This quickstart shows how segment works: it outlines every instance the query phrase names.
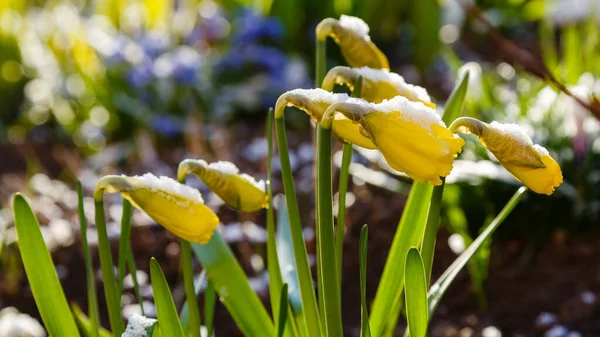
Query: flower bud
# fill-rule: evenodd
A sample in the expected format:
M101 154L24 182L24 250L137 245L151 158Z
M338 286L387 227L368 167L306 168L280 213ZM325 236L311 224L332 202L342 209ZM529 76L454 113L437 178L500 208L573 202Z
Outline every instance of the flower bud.
M367 66L376 69L384 68L389 70L389 63L386 57L371 40L369 34L370 27L360 18L344 15L338 20L331 18L324 19L316 28L317 40L324 41L329 36L339 45L342 53L348 64L353 67L358 67Z
M317 88L318 89L295 89L287 92L280 96L275 107L275 118L281 118L285 107L288 106L293 106L305 112L319 124L325 112L329 106L337 102L355 101L356 99L351 97L346 94L335 94L325 90ZM374 149L375 147L371 140L360 133L359 126L346 118L344 115L336 115L333 122L332 133L341 141L354 144L369 149Z
M96 185L95 197L97 200L102 192L115 193L120 193L122 197L130 201L132 205L148 214L155 221L179 237L192 242L205 243L209 241L220 220L213 211L205 205L199 192L168 177L157 177L149 172L141 176L122 176L111 175L103 177Z
M514 177L536 193L550 195L563 181L562 173L560 167L545 148L533 143L531 139L519 125L494 122L489 124L476 119L463 117L456 120L451 126L451 130L456 132L471 133L475 134L482 143Z
M246 212L255 212L268 206L268 197L266 193L266 184L264 180L257 181L252 177L246 174L240 174L239 170L232 162L221 161L209 164L203 160L198 160L186 159L180 163L178 170L178 179L182 180L187 174L192 173L201 179L208 187L212 191L216 194L230 207Z
M391 167L408 175L416 181L421 183L427 181L435 185L439 185L443 182L440 177L445 177L450 173L454 159L461 150L464 143L463 139L450 132L434 110L419 102L413 102L402 96L398 96L390 100L385 100L379 104L369 103L363 100L357 100L333 104L327 109L321 125L327 128L336 114L340 113L361 126L361 134L370 138L377 147Z
M360 76L363 79L360 97L370 102L379 103L385 100L391 99L397 96L403 96L411 101L420 102L434 109L435 105L432 101L425 88L406 83L403 77L386 69L374 69L367 67L355 68L351 68L343 66L336 66L327 73L323 81L322 88L328 91L332 91L335 84L345 85L354 91L354 84Z

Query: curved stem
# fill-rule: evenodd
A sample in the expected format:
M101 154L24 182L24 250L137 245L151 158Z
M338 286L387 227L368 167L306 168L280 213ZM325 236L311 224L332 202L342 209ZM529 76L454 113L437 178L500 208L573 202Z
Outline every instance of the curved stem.
M345 225L346 207L346 196L348 188L349 172L349 167L352 160L352 155L353 151L352 144L347 143L343 145L342 160L339 179L338 200L338 210L336 232L335 240L338 275L339 287L341 291L341 284L344 238Z
M188 304L189 330L188 332L191 337L200 337L200 315L196 296L194 286L194 276L192 258L192 253L190 243L186 240L180 238L181 252L181 263L183 271L183 275L186 300Z

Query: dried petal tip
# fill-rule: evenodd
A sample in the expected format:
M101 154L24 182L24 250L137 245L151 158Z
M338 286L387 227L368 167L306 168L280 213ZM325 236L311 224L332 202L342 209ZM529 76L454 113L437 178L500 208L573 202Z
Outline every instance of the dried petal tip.
M232 162L221 161L208 164L203 160L197 160L187 159L180 163L178 170L178 176L180 180L191 173L197 176L216 194L230 207L241 210L245 212L255 212L267 206L268 202L268 197L266 193L266 184L264 180L257 181L250 175L240 173L238 168Z
M145 212L158 223L180 237L191 242L206 243L211 237L219 221L218 217L205 205L199 192L172 179L164 176L158 177L148 173L141 176L108 176L101 178L97 185L95 195L96 201L103 192L114 193L119 193L137 208Z
M331 37L340 46L342 54L350 66L355 67L367 66L376 69L384 68L389 70L389 63L386 57L371 40L369 34L369 26L360 18L350 16L342 15L339 20L328 18L324 19L316 28L316 36L319 41L324 41L327 37Z
M521 127L515 124L509 124L494 122L487 124L476 119L463 117L456 120L452 125L451 130L456 132L471 133L477 135L480 141L514 177L536 193L550 195L563 181L561 169L555 160L550 156L548 151L543 147L533 143L531 139Z

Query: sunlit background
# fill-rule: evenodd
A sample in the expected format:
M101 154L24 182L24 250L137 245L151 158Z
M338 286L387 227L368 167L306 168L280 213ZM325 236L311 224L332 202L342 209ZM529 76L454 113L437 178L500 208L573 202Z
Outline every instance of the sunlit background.
M21 266L9 202L12 192L26 191L36 211L69 299L81 301L85 298L74 182L80 178L89 195L101 174L151 172L174 176L176 163L186 157L236 161L243 170L265 178L266 141L263 128L267 109L288 89L314 87L314 28L321 19L346 14L362 17L370 26L372 38L388 56L392 71L402 74L407 82L425 86L438 106L442 106L459 75L467 69L471 74L465 116L521 124L536 143L546 146L562 167L565 182L552 197L527 196L496 235L496 241L482 250L433 324L431 336L524 336L571 337L600 335L596 295L600 288L599 249L600 197L600 118L564 92L546 76L550 74L572 94L593 107L600 105L593 93L600 93L600 2L593 0L480 0L476 1L320 0L151 0L41 1L1 0L0 5L0 286L0 336L46 336L40 325L30 320L39 318ZM442 212L444 229L438 249L454 258L497 213L518 184L485 149L470 141L448 179ZM380 234L372 234L383 261L404 201L391 192L407 193L410 182L389 172L376 153L362 150L351 168L353 185L346 201L349 211L346 243L355 248L360 224L384 222ZM262 216L244 216L222 207L221 200L194 180L211 206L220 211L224 236L232 245L250 277L254 288L266 299L264 243L266 239ZM164 261L177 261L179 250L173 238L142 213L133 213L140 282L148 289L147 260L152 255ZM313 154L309 119L299 113L289 115L292 164L304 204L311 208ZM508 300L519 301L520 294L508 291L506 283L521 284L526 304L520 317L505 307ZM109 235L118 239L121 208L119 201L109 207ZM230 319L222 307L216 322L216 335L233 335ZM336 44L330 43L329 66L344 64ZM473 17L464 7L475 4L491 27ZM136 310L130 284L126 285L125 310ZM88 221L94 224L92 198L85 198ZM379 277L384 262L372 262L371 278ZM165 270L171 282L178 280L178 269ZM310 225L304 229L307 240L315 239ZM88 235L93 246L97 237L92 226ZM437 275L452 259L441 259ZM534 71L543 63L548 74ZM148 300L146 314L154 309ZM272 162L277 175L279 160ZM540 62L523 57L529 53Z

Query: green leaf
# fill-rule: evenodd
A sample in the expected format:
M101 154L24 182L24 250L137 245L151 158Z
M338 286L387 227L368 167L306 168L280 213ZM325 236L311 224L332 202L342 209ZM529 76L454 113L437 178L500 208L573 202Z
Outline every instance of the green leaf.
M141 294L140 286L137 277L137 269L135 264L135 260L133 255L130 242L127 251L127 264L129 272L132 277L134 293L139 304L140 308L141 315L145 316L143 301Z
M285 329L287 315L288 309L287 311L288 303L288 295L287 284L282 285L282 289L280 297L280 303L279 307L280 309L278 318L278 322L277 337L282 337L284 333Z
M322 336L321 325L309 262L302 231L302 227L291 167L288 149L284 118L275 118L278 147L285 195L289 218L290 230L292 240L301 297L302 306L307 334L310 337L318 337Z
M429 306L429 316L432 316L440 301L454 279L471 258L477 251L513 210L528 189L523 186L517 190L498 215L490 224L473 242L447 269L440 277L430 289L428 298Z
M205 327L206 325L208 336L212 336L213 329L214 325L214 314L216 302L216 298L215 289L213 283L208 279L205 293L204 300Z
M462 115L464 103L468 88L469 77L469 73L467 70L453 89L448 99L444 108L443 121L446 125L450 125L453 121Z
M157 259L151 258L150 265L150 270L152 287L156 309L157 319L160 324L159 329L163 335L174 337L184 337L184 335L169 287Z
M95 335L102 337L112 337L112 334L107 330L103 328L98 329L93 327L90 318L87 317L76 303L71 303L71 307L73 315L80 332L83 337L91 337Z
M410 247L418 246L424 233L427 214L433 186L427 183L423 184L414 182L412 187L390 250L372 307L370 316L371 332L374 336L382 336L386 330L395 328L400 312L399 308L402 304L402 294L404 283L404 276L406 257Z
M78 180L76 187L78 195L78 212L80 224L80 231L82 247L82 251L84 256L88 297L88 312L90 316L90 327L89 331L91 337L98 337L100 325L99 320L99 311L97 301L95 278L91 255L89 248L87 237L87 220L84 213L83 196L83 192L81 182Z
M366 297L367 265L367 258L368 228L366 224L362 228L360 235L359 252L360 276L360 283L361 305L361 332L360 337L371 337L369 322L367 301Z
M13 207L18 244L24 267L36 304L47 331L52 336L78 337L79 334L52 261L51 256L45 244L38 222L24 197L17 193L13 199Z
M405 267L405 281L406 289L405 293L406 305L406 311L409 331L411 337L425 337L427 329L428 319L427 286L423 262L420 254L417 248L413 247L408 251Z
M274 326L262 303L256 294L251 288L247 278L232 252L219 233L215 231L209 242L202 245L192 242L192 248L196 256L206 271L209 279L214 285L217 292L240 330L247 336L271 336L274 332Z

